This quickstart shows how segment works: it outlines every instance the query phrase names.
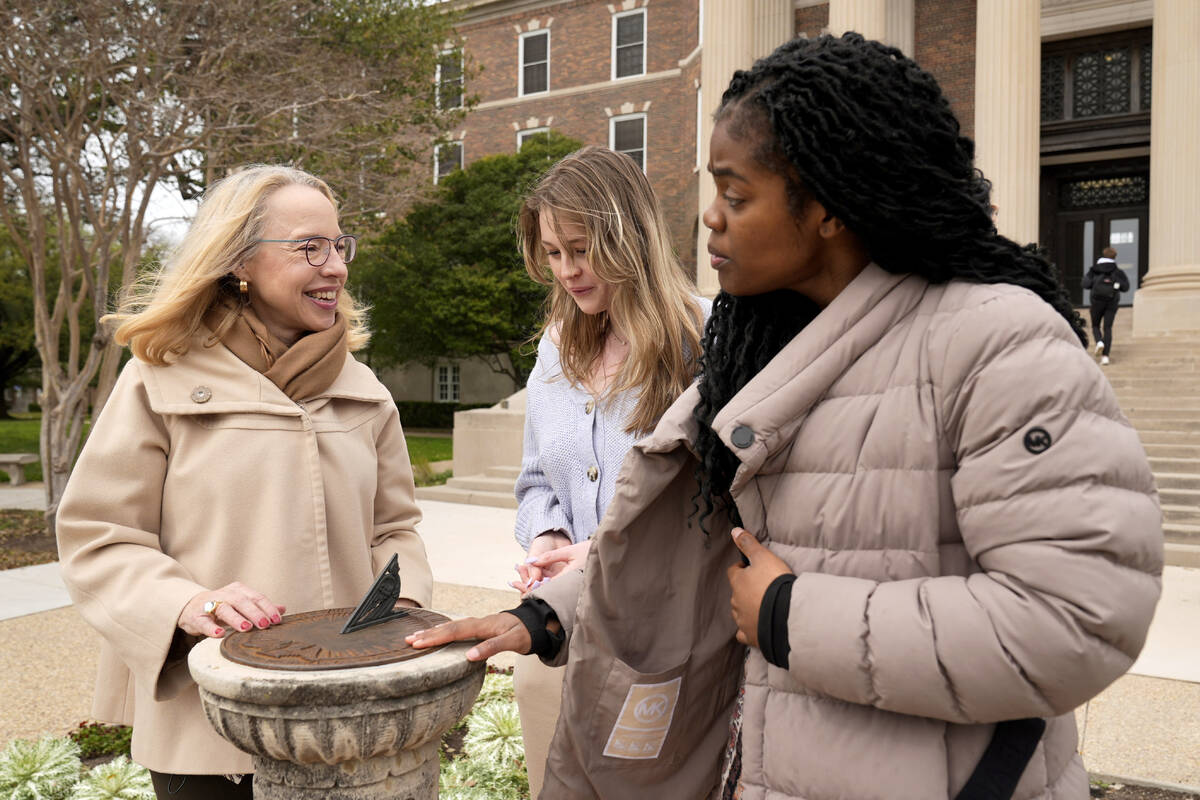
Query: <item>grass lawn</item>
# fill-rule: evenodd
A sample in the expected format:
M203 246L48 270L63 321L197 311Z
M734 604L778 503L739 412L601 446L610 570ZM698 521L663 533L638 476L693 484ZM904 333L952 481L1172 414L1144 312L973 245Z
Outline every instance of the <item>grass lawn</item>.
M39 453L40 414L14 414L14 420L0 420L0 453ZM25 466L25 477L31 481L40 481L42 477L42 470L39 462ZM0 472L0 482L7 483L9 478L6 472Z
M40 416L36 414L15 415L13 420L0 420L0 453L39 453ZM452 439L448 437L426 436L415 434L406 436L410 459L415 464L448 460L452 459ZM40 481L43 477L40 463L26 465L25 472L28 481ZM0 482L8 483L7 473L0 471Z
M410 435L406 434L406 438L410 459L414 463L441 461L452 459L452 439L448 437L423 436L418 434Z

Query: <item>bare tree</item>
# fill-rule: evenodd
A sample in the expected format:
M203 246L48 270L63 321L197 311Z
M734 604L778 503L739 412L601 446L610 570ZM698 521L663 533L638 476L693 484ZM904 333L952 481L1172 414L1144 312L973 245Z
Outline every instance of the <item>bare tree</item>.
M32 281L36 345L43 367L41 448L50 526L80 443L89 402L99 409L114 383L121 353L98 320L135 278L147 234L147 213L152 193L161 187L192 196L229 168L250 159L297 163L324 176L345 199L344 212L364 222L388 219L406 201L405 174L457 117L437 112L433 77L439 53L452 33L451 19L423 0L265 0L238 4L206 0L74 0L70 3L0 0L0 27L8 32L0 41L0 220L11 234ZM48 289L47 274L58 273L57 291Z

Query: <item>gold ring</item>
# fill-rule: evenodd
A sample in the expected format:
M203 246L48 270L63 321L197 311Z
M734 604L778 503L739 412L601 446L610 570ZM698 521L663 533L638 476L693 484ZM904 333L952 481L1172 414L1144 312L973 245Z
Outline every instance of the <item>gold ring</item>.
M213 615L216 611L224 602L220 600L210 600L205 602L202 608L202 612L207 615Z

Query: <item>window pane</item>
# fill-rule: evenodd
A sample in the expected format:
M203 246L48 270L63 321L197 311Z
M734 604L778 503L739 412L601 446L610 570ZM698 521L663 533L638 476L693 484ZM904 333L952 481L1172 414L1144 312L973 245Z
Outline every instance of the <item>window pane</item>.
M644 14L632 14L617 19L616 43L618 47L630 44L641 44L643 39Z
M614 125L614 150L621 152L628 152L634 150L639 150L644 147L643 134L643 119L618 120Z
M535 62L543 62L547 60L548 50L548 34L531 36L527 37L523 40L523 63L528 64Z
M644 150L640 149L636 150L623 151L623 153L633 159L640 169L645 170L644 159Z
M1140 98L1142 111L1147 111L1151 109L1152 83L1152 44L1146 44L1141 47L1140 62Z
M451 143L438 146L437 157L437 175L439 179L452 172L462 167L462 143Z
M524 84L523 89L525 94L539 92L547 90L548 80L548 65L544 63L527 66L524 69Z
M1065 60L1063 56L1049 56L1042 59L1041 70L1041 118L1042 122L1060 120L1064 119L1065 110L1064 101L1064 86Z
M617 61L616 72L616 77L624 77L632 75L639 75L643 73L643 57L644 47L640 44L618 47L616 54Z

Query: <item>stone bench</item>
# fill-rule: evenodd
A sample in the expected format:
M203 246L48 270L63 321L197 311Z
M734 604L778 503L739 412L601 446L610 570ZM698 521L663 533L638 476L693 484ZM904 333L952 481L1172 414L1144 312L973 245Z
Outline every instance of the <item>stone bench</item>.
M17 453L15 454L0 454L0 469L4 469L8 473L11 485L16 486L26 482L24 469L25 465L39 462L39 455L28 453Z

